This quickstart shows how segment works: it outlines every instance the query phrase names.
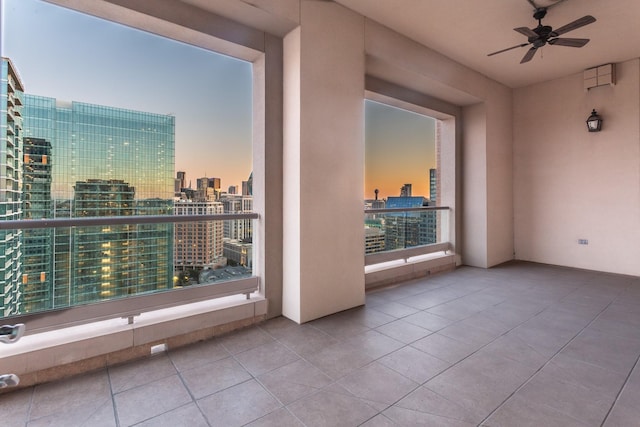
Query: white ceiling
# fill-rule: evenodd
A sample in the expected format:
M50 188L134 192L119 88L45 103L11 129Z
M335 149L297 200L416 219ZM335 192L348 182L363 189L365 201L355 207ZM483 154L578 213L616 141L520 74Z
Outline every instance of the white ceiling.
M596 66L640 57L640 0L333 0L358 12L485 75L510 87L519 87L568 75ZM295 27L299 18L298 0L180 0L180 1L263 30L282 36ZM557 28L586 15L593 15L598 21L562 35L571 38L590 38L590 42L580 49L560 46L545 46L538 51L531 62L519 64L529 47L523 47L489 57L488 53L527 42L526 37L512 29L518 27L534 28L538 25L533 16L532 2L541 7L548 7L548 12L542 23Z
M569 32L561 37L590 38L590 42L582 48L573 48L560 46L546 46L540 49L532 61L520 65L521 59L529 48L523 47L489 57L488 53L527 42L526 37L512 29L518 27L534 28L538 23L533 18L533 7L528 0L334 0L339 3L362 14L479 72L510 87L519 87L568 75L605 63L618 62L640 57L640 0L533 0L537 6L550 6L542 24L557 28L586 15L593 15L597 22Z

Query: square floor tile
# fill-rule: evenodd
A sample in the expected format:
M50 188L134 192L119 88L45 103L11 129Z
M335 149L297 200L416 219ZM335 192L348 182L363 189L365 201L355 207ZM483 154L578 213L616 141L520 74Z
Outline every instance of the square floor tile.
M406 317L402 319L407 322L431 331L435 332L444 328L453 323L454 321L423 311L422 311Z
M488 427L551 427L589 427L578 420L545 405L530 401L525 398L518 396L514 396L490 416L482 425Z
M375 362L359 369L338 381L338 383L356 397L372 401L383 403L390 405L402 398L417 387L417 383L389 368L379 363Z
M342 342L329 346L314 353L305 355L305 359L324 373L333 379L337 379L352 372L361 367L373 361L375 359L364 350L352 346L350 342Z
M279 336L278 341L297 354L301 355L314 352L330 345L338 343L338 339L312 325L303 325L294 329L288 330ZM366 330L368 328L361 327Z
M389 337L374 330L352 337L348 343L353 348L364 352L374 359L376 359L392 352L404 346L404 344L399 341Z
M28 427L53 427L57 426L72 427L117 427L112 398L108 398L98 402L93 402L85 406L77 407L72 410L63 409L55 414L33 420L28 423ZM5 426L4 422L0 424Z
M165 378L119 393L114 396L117 414L120 422L120 426L129 426L149 419L191 402L191 398L178 375Z
M111 400L111 394L108 377L106 370L96 372L36 386L34 390L30 418L34 419L62 412L68 413L80 408L87 408L88 406L101 407L106 400Z
M438 333L434 333L411 344L411 346L421 351L431 355L449 363L456 363L476 351L479 347L466 343L460 342L454 339L445 336Z
M231 427L244 425L260 418L282 407L280 403L257 382L255 380L251 380L224 390L217 393L198 400L198 405L206 417L211 426Z
M227 358L221 360L184 371L181 375L187 387L196 400L198 399L243 382L251 378L251 375L236 361L232 358Z
M259 346L274 341L273 337L257 326L252 326L223 335L219 338L219 342L232 354L239 353Z
M383 412L383 415L391 420L395 425L404 426L419 426L442 427L472 427L476 425L455 419L443 417L418 411L415 411L394 406Z
M3 418L3 422L7 423L7 427L19 426L24 427L28 417L31 400L33 393L33 388L27 388L29 389L20 390L0 395L0 413Z
M421 351L409 346L406 346L379 359L378 362L388 367L419 384L421 384L448 368L451 364Z
M409 315L414 314L420 310L397 302L388 302L375 306L373 309L397 318L401 318Z
M169 351L168 355L176 368L180 372L222 359L231 356L217 339L210 339L208 340L196 343Z
M136 427L174 427L178 426L199 427L208 427L208 423L195 403L190 403L180 407L136 425Z
M171 361L166 354L159 354L154 356L149 357L117 366L110 367L108 368L111 385L112 393L117 393L163 378L176 374L177 372Z
M582 422L587 425L601 425L607 413L614 402L616 394L606 395L585 387L561 381L548 375L541 374L536 376L515 394L529 401L545 405Z
M269 372L258 377L258 379L265 387L269 391L284 404L288 404L305 396L318 391L332 382L332 379L317 368L304 360L299 360Z
M288 349L278 342L271 342L261 346L239 353L234 356L237 361L243 365L245 369L255 376L265 373L295 361L300 357Z
M420 387L411 393L394 405L397 407L425 413L447 418L468 422L473 422L473 418L469 412L455 401L446 398L425 387Z
M377 415L378 411L355 397L351 397L343 394L324 391L308 396L288 406L289 410L308 427L339 427L356 426Z
M247 423L247 427L304 427L302 423L285 408L281 408L271 413L248 424Z
M377 328L375 330L385 335L403 343L408 344L429 335L434 332L400 319L393 322L388 323Z

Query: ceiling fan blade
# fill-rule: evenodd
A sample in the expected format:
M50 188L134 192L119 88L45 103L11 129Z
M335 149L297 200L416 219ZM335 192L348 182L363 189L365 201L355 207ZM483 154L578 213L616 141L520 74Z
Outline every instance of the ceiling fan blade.
M577 48L582 47L588 43L591 39L573 38L558 38L554 39L547 40L549 44L554 45L571 47L575 47Z
M514 49L521 47L527 46L530 43L524 43L504 49L488 54L487 56L491 56L508 51Z
M529 62L534 56L538 48L532 47L527 52L520 62L521 64L524 63Z
M560 35L592 23L596 21L595 17L588 15L583 17L552 31L551 36L556 37Z
M537 38L538 36L539 35L532 30L526 27L517 27L519 28L514 28L514 31L516 31L524 35L529 38L534 37L532 38Z

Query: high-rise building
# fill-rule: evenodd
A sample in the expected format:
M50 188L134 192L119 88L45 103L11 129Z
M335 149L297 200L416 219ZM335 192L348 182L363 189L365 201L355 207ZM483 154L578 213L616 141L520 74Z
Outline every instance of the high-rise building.
M238 186L233 186L233 185L228 187L228 194L232 195L236 195L238 192Z
M176 174L176 179L179 180L180 184L179 185L181 190L184 188L186 188L186 172L182 171L178 171Z
M196 183L197 185L195 193L195 200L201 202L218 200L220 192L220 178L213 178L201 177L203 178L198 178ZM218 187L214 186L218 184Z
M53 235L53 230L48 228L42 229L28 229L23 231L23 262L22 289L23 312L32 312L52 308L53 296L53 253L52 249ZM47 139L27 137L23 139L23 219L38 219L51 218L53 213L51 192L52 176L52 167L51 144Z
M378 227L369 227L365 226L365 255L383 251L385 250L385 231Z
M221 188L221 179L219 178L208 178L208 187L212 188L215 190L220 190Z
M400 192L400 197L412 197L412 184L408 183L402 186Z
M82 227L71 232L72 254L71 282L73 287L70 297L72 303L90 302L130 294L130 288L138 282L134 258L137 249L131 244L130 237L135 231L135 227L130 225L111 225L109 226ZM123 216L134 216L134 201L135 189L123 181L90 179L77 182L74 188L73 217Z
M230 220L224 221L224 238L229 239L247 242L252 242L252 219L241 219L239 220ZM221 200L224 207L224 213L245 213L252 212L253 206L253 200L251 196L229 195L225 195Z
M224 255L227 259L230 265L243 266L248 268L252 268L252 245L253 244L237 240L229 239L224 239Z
M22 116L23 95L24 87L18 74L10 59L2 58L0 73L0 165L0 220L17 220L21 218L22 212ZM0 235L0 314L6 316L21 313L22 248L22 232L18 230L1 230Z
M51 98L24 94L24 138L49 141L51 149L46 161L51 165L51 217L69 217L171 214L173 205L174 183L175 117L78 102L64 102ZM48 271L40 271L50 289L39 294L51 300L37 302L52 307L66 306L73 303L95 301L172 287L173 226L169 224L121 226L61 228L52 230L53 245L43 246L41 257L53 256L53 264ZM32 194L31 214L35 214Z
M399 249L426 244L420 241L420 227L427 221L422 212L403 212L401 213L389 213L385 214L385 250ZM408 209L422 207L425 199L421 196L405 197L387 197L386 208Z
M179 222L175 224L174 253L174 266L176 270L201 269L215 264L223 257L223 221L200 221L196 222ZM210 215L223 213L223 205L219 202L178 201L174 207L174 215Z
M252 171L247 181L242 181L242 195L245 196L251 196L253 193L252 189L253 185L253 174Z
M436 205L437 201L437 169L431 168L429 171L429 180L430 196L429 198L434 205Z
M203 178L198 178L196 182L196 188L197 190L201 190L206 189L209 185L209 178L205 177L201 177Z

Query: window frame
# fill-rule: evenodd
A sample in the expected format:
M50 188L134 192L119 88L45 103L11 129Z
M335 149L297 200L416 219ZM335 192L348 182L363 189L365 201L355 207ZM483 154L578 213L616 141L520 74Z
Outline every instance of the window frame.
M184 9L169 16L163 6L150 2L117 2L105 1L88 2L73 0L45 0L50 3L158 35L252 63L253 104L252 109L252 143L254 203L253 213L241 215L244 219L253 220L254 236L252 248L254 264L252 277L209 285L205 284L169 290L147 295L140 295L71 307L6 317L4 321L26 323L29 333L40 332L112 318L127 317L131 319L140 313L233 295L245 294L249 300L251 293L257 292L261 298L270 295L274 298L273 309L278 310L278 288L275 284L271 290L265 286L266 259L265 254L265 219L273 218L272 223L282 216L281 209L267 207L264 193L267 170L265 158L268 154L266 139L278 141L277 132L273 132L282 116L270 116L266 108L266 95L268 91L282 94L281 86L274 83L267 89L265 81L276 82L282 77L281 67L273 66L282 60L282 39L223 17L177 2L173 4L174 9ZM269 168L269 173L277 179L277 166ZM278 270L272 268L273 281L277 284ZM277 234L270 238L276 246L281 237ZM161 220L167 222L177 222L174 215ZM278 192L274 192L272 204L277 203ZM210 216L203 215L190 220L203 220ZM111 224L110 217L104 217L104 224ZM128 217L129 224L139 220ZM277 143L270 150L278 150ZM267 137L267 126L272 133ZM4 229L11 224L2 224Z

